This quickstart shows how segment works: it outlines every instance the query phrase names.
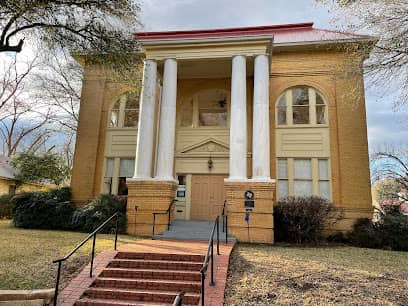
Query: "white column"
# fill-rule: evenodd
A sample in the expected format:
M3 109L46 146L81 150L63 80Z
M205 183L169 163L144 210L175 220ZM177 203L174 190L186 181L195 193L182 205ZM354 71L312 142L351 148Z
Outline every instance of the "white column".
M257 55L254 60L254 85L253 108L253 143L252 174L254 180L270 180L270 137L269 114L269 59L267 55Z
M166 59L164 62L163 85L159 126L159 138L157 162L157 167L156 178L162 180L174 180L173 172L174 158L175 136L176 114L177 83L177 61L174 59Z
M232 58L231 96L231 106L230 129L230 148L229 171L229 180L247 180L247 120L246 105L247 101L246 92L246 57L242 55L237 55Z
M138 132L137 141L134 178L141 179L147 179L152 177L151 173L152 165L153 144L154 136L154 124L155 112L157 77L157 63L153 60L147 59L144 64L144 68L139 112Z

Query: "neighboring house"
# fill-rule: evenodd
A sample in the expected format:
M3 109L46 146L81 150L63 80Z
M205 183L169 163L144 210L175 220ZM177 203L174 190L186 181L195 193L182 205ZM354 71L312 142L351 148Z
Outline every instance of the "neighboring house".
M15 178L15 171L11 165L8 158L4 156L0 156L0 195L8 194L13 195L20 192L39 191L46 190L50 187L47 185L38 184L32 183L26 183L18 184Z
M135 80L136 90L131 93L104 69L81 60L84 67L84 78L72 180L73 198L80 203L101 193L128 194L128 231L151 235L152 212L165 211L177 192L178 201L174 218L189 220L212 220L222 211L224 200L229 218L228 231L242 241L247 240L247 224L245 220L244 194L247 189L254 192L255 206L249 220L252 242L273 242L273 207L277 200L289 195L302 196L317 195L332 200L344 213L344 219L331 230L348 230L356 219L372 216L363 72L362 63L368 56L375 38L316 29L312 23L210 30L136 33L143 50L139 64L144 63L143 76ZM166 216L158 215L156 231L161 232L166 229ZM139 206L135 225L135 205Z
M372 187L372 191L373 205L378 211L378 215L377 213L374 220L379 220L381 214L384 214L387 207L396 206L400 207L401 214L408 215L408 191L405 189L393 179L391 178L388 178L377 181Z

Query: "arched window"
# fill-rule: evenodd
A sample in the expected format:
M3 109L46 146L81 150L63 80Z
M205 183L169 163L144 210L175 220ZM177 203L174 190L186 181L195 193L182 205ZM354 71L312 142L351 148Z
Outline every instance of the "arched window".
M276 107L276 118L277 124L282 126L301 125L323 125L327 124L327 107L323 98L319 92L312 87L304 86L297 86L288 89L282 94L278 100Z
M109 127L129 128L133 128L137 127L138 122L139 108L139 101L138 96L134 93L129 93L121 96L116 100L111 109L110 114Z

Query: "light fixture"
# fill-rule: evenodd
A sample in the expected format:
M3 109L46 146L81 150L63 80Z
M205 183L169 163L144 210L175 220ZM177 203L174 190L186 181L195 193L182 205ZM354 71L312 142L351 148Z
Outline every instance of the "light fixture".
M210 171L213 167L213 161L211 157L212 156L210 156L207 163L208 163L208 168Z

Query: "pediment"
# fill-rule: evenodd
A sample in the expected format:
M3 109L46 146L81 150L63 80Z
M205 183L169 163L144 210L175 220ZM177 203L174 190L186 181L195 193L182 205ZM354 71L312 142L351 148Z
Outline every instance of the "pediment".
M201 142L188 147L180 151L180 153L184 154L199 153L225 153L229 152L229 147L227 144L223 143L218 140L211 138L210 138Z

